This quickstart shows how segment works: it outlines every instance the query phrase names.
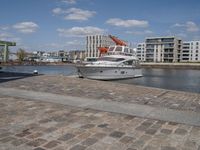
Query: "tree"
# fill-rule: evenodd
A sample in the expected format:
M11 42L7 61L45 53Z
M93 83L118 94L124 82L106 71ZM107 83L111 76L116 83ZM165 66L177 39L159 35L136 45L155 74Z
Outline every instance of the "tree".
M24 61L24 59L26 56L26 51L20 48L17 52L17 55L18 59L20 62Z

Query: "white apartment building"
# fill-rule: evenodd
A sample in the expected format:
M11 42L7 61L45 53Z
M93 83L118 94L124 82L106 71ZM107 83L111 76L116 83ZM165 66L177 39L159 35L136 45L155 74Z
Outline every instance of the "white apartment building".
M147 61L146 60L146 46L145 45L147 44L143 43L139 43L137 46L136 50L136 54L139 60L143 62Z
M149 62L179 62L181 59L181 53L182 41L173 36L169 36L171 37L158 37L146 38L145 42L146 50L146 61Z
M200 62L200 41L189 41L187 42L183 42L181 57L181 61L184 62Z
M86 39L86 57L89 58L95 58L99 57L100 54L98 50L98 47L109 47L111 45L115 45L115 44L108 36L102 35L89 35L91 36L87 36Z

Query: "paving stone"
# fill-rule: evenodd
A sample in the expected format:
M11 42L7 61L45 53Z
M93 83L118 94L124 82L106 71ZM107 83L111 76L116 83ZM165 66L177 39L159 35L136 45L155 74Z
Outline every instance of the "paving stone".
M179 135L183 135L187 134L187 130L179 128L177 129L176 129L174 133Z
M32 133L28 131L30 130L26 130L22 131L22 132L15 135L15 136L20 137L24 137Z
M136 130L141 131L145 131L149 128L146 126L141 125L137 127Z
M160 132L164 134L168 134L167 135L172 133L172 130L166 129L161 129Z
M39 121L40 124L47 123L51 121L51 119L47 118L45 119L43 119Z
M101 128L105 128L109 125L107 124L101 124L97 126Z
M128 147L122 143L117 142L112 144L107 148L110 150L124 150Z
M123 118L126 120L131 120L135 118L135 116L127 115Z
M150 127L153 123L148 121L146 121L142 123L141 126L145 126L146 128Z
M144 145L146 141L142 140L135 140L137 141L133 142L133 145L132 143L130 147L136 149L141 149Z
M134 148L133 148L129 148L126 150L138 150Z
M77 137L77 138L81 140L83 140L89 137L90 135L91 137L91 133L89 132L85 132L81 134Z
M89 129L95 127L95 125L93 124L87 124L80 127L84 129Z
M69 140L75 137L76 136L70 133L68 133L64 135L59 138L58 139L58 140L65 141Z
M71 146L75 145L79 143L80 143L80 139L74 138L72 139L71 139L65 142L66 143Z
M133 142L134 139L135 141L135 138L133 137L128 136L124 136L121 140L120 138L120 142L124 143L125 144Z
M161 150L176 150L176 148L175 147L167 146L163 146L162 145Z
M20 145L28 142L30 140L24 139L16 139L12 141L11 144L15 146L19 146Z
M100 139L104 138L107 134L103 133L96 133L92 136L95 137L93 138Z
M81 143L81 144L85 146L89 146L92 145L98 141L97 139L93 138L89 138L87 139Z
M157 131L158 130L152 129L148 129L144 132L147 134L154 135Z
M25 143L29 146L37 147L47 142L47 140L40 138L37 139L32 141L31 141L27 143Z
M159 130L157 129L160 129L162 126L162 124L157 124L157 123L153 125L152 124L151 129Z
M32 150L46 150L44 148L38 147L34 149Z
M200 150L200 146L198 146L198 150Z
M163 125L167 122L165 121L159 120L155 123L158 124L159 124Z
M69 150L85 150L87 148L84 146L80 145L76 145Z
M119 131L116 131L112 132L109 136L113 137L114 138L121 138L125 133Z
M159 150L159 147L148 145L146 146L145 147L143 150Z
M33 139L41 137L43 134L42 132L35 132L37 133L33 133L30 135L26 136L26 138L31 139Z
M59 146L53 149L54 150L65 150L67 149L63 146Z
M8 136L9 137L7 137L0 139L1 144L2 143L6 143L16 139L16 138Z
M44 130L43 131L43 132L48 133L58 130L57 129L56 127L50 127Z
M0 136L0 138L4 138L12 134L9 132L4 132L6 133L1 133Z
M43 147L47 148L51 149L49 148L53 148L56 147L59 143L60 145L60 142L55 140L54 140L52 141L51 141L44 145Z
M102 142L110 145L111 145L116 142L117 142L118 139L108 136L104 138L103 137Z
M174 126L179 124L175 122L168 122L169 125L174 125Z
M192 149L196 149L197 147L197 143L194 141L190 140L186 140L185 144L184 142L184 147L186 147Z

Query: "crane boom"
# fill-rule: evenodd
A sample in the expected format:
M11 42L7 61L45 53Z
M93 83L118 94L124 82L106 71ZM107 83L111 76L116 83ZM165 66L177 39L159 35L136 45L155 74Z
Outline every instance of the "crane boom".
M127 44L121 40L114 36L110 35L108 36L114 41L116 45L125 46L127 46Z

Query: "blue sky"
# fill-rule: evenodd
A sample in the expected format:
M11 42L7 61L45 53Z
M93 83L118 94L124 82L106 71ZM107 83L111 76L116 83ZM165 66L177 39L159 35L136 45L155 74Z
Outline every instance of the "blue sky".
M28 51L41 50L49 51L62 49L66 50L77 49L85 49L85 39L86 35L97 34L111 34L116 36L133 44L144 41L145 37L174 35L186 40L200 40L200 0L1 0L0 11L0 40L17 41L17 47L11 49L15 51L19 48L24 48Z

